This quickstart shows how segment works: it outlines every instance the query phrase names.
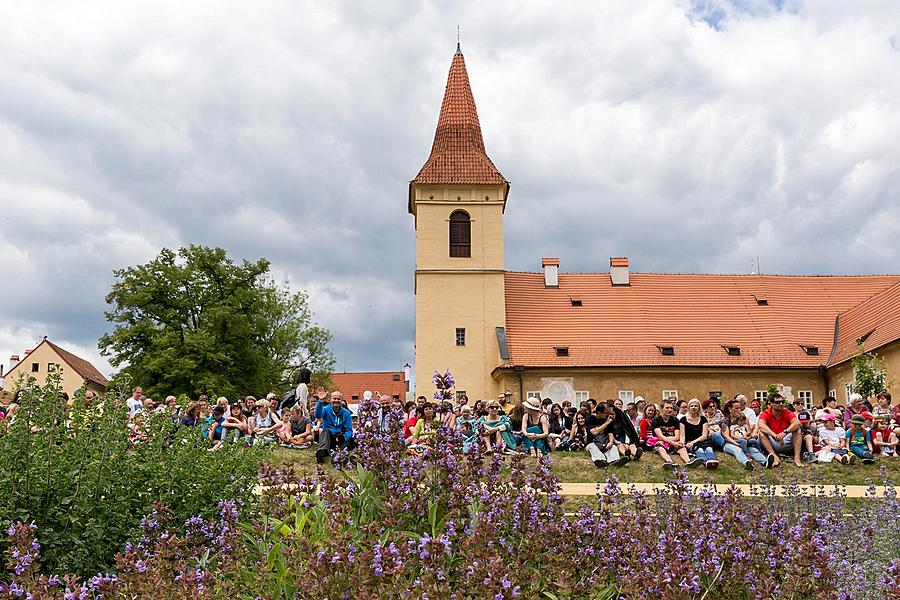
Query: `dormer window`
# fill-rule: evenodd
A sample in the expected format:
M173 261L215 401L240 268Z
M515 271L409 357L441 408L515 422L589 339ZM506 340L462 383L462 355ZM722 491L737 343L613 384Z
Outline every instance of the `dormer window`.
M657 346L663 356L674 356L675 354L675 350L673 346Z
M768 306L768 299L765 294L754 294L754 298L758 306Z
M568 357L569 355L569 348L567 347L555 347L555 353L557 357Z
M874 329L869 331L857 339L857 345L861 345L865 343L874 331Z
M819 348L815 346L806 345L801 346L806 354L810 356L819 356Z
M450 215L449 224L449 253L450 257L471 257L471 223L470 216L465 211L457 210Z
M583 306L582 299L578 297L571 297L570 296L571 306L575 307L579 307Z
M741 348L738 346L724 346L725 352L726 350L727 355L732 356L741 356Z

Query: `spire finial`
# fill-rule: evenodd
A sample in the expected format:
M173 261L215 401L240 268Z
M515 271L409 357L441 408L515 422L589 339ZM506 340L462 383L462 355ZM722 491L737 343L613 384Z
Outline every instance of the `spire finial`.
M460 27L461 26L457 25L457 45L456 54L462 54L461 50L460 41Z

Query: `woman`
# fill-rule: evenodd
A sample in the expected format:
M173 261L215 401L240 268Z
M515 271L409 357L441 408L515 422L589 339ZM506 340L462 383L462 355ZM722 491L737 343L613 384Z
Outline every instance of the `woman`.
M702 406L700 401L694 397L687 404L687 412L681 420L680 426L681 438L688 452L693 452L697 460L703 462L708 469L716 469L720 463L716 460L709 434L709 427L707 417L701 413Z
M404 440L408 446L412 442L412 437L413 429L420 418L423 418L423 408L415 406L413 402L412 415L408 417L404 425ZM411 403L410 401L407 406Z
M201 422L200 415L200 403L193 401L188 404L180 421L182 426L193 427L197 426Z
M582 451L586 449L588 435L587 426L587 415L582 411L578 411L575 416L574 421L568 435L568 442L566 446L566 450L571 451Z
M442 424L441 418L436 414L434 405L430 403L426 403L421 409L422 413L422 418L418 419L412 432L410 445L429 445L433 442L439 428Z
M540 402L534 398L528 398L522 405L525 411L520 432L523 437L524 450L534 457L537 457L539 451L544 455L548 454L547 439L549 436L549 420L547 416L543 411Z
M853 429L852 424L852 418L857 415L861 415L864 409L863 404L863 399L861 395L857 393L852 393L849 398L849 405L845 410L843 416L844 426L845 430Z
M284 421L282 426L278 432L278 437L285 446L301 449L309 448L313 441L313 436L311 420L305 412L300 404L296 404L291 408L286 410L288 413L288 419Z
M494 400L488 402L486 408L487 414L478 419L478 423L483 429L483 434L482 439L485 445L485 453L490 454L495 446L502 443L504 446L504 450L508 453L515 451L516 444L511 434L511 426L508 416L499 414L501 407L498 401Z
M701 405L708 422L709 430L709 438L712 443L714 450L723 450L726 442L723 432L723 424L725 417L712 400L706 400Z
M644 408L644 412L639 424L639 437L640 443L643 448L652 450L652 447L648 443L648 439L652 434L652 421L656 418L658 410L656 404L646 404Z
M549 441L551 450L555 450L568 440L568 433L572 425L572 421L563 411L562 407L554 402L551 406L549 420L550 430Z
M518 446L523 443L523 438L520 433L522 429L522 427L525 411L523 404L516 404L508 414L511 434L516 446Z
M230 411L225 418L225 420L222 424L223 432L223 440L239 441L237 440L250 432L247 418L243 415L243 407L239 402L235 402L230 407Z
M478 438L477 434L478 426L477 420L472 414L472 408L465 403L460 409L460 413L455 422L455 429L460 432L463 439L463 443L462 448L464 453L468 452L472 445L477 442Z
M271 404L267 399L263 399L256 402L256 415L250 420L251 432L255 439L255 443L267 444L276 442L277 430L281 427L282 423L278 416L270 408Z
M821 423L824 423L824 415L829 414L833 415L836 419L843 419L843 413L837 406L837 402L835 398L831 396L825 397L822 402L822 408L816 411L815 416L815 420Z
M441 403L440 410L440 418L442 425L450 429L454 429L456 424L456 415L453 409L452 401L446 400Z

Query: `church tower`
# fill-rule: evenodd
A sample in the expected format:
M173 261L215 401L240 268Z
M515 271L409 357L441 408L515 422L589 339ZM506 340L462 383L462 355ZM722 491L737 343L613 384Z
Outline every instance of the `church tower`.
M457 390L465 392L471 401L497 396L499 386L490 373L501 363L497 329L505 326L503 217L509 184L487 155L463 55L458 44L450 69L430 156L409 186L409 212L415 217L416 247L415 293L416 297L416 394L431 398L434 388L432 382L433 373L449 368L454 375Z

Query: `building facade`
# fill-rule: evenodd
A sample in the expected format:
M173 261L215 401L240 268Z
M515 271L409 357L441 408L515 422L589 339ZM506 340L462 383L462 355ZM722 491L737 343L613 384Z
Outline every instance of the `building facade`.
M900 381L900 275L860 276L819 276L667 274L632 272L628 257L611 257L608 273L564 273L558 256L540 258L541 271L524 273L505 271L503 222L510 186L487 155L463 56L459 48L453 57L430 156L409 186L409 212L414 216L416 235L416 394L431 397L433 372L453 371L457 391L472 400L505 394L513 404L533 395L579 404L588 398L629 400L641 396L648 400L705 398L711 395L763 397L771 384L813 406L830 393L845 403L853 377L851 363L859 344L883 356L889 380Z
M44 337L42 341L33 349L24 352L22 358L12 357L9 370L4 376L6 391L13 392L21 378L34 378L39 385L43 385L50 374L59 373L61 378L61 389L71 397L83 385L99 394L104 393L108 382L107 378L89 362L65 350Z

